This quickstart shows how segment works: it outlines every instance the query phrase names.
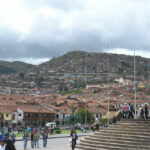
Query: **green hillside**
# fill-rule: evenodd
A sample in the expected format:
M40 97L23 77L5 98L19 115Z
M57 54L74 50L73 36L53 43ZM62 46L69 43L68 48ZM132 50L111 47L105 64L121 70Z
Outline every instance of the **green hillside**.
M33 65L22 62L17 61L11 62L4 61L0 61L0 74L6 74L19 72L24 70L29 69L33 67Z

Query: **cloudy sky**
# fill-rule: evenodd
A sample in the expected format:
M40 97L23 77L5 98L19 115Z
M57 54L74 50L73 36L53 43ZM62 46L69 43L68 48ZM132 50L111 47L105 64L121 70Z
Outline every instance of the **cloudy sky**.
M135 54L150 58L150 0L0 0L0 60L20 60L36 64L50 59L50 58L59 56L69 51L76 50L81 50L101 52L104 51L115 53L123 53L133 55L133 49L137 49Z

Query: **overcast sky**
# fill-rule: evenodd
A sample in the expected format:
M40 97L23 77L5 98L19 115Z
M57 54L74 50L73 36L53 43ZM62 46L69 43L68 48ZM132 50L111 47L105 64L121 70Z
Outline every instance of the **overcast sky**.
M101 52L104 51L116 53L123 53L133 55L133 49L136 49L136 54L146 57L150 57L150 0L0 0L0 59L11 60L20 60L36 64L47 60L55 56L56 57L73 50L81 50Z

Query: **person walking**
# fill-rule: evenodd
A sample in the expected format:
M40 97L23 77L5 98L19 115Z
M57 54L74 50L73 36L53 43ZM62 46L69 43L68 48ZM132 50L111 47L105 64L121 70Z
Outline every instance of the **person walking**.
M123 106L122 111L123 115L122 113L123 117L123 118L127 118L128 112L128 105L125 103Z
M43 147L46 147L47 145L48 134L45 129L43 133L42 132L43 140Z
M134 111L133 104L132 106L129 102L128 112L129 110L129 116L128 117L129 119L133 119L135 117L133 115Z
M34 148L34 132L32 132L31 135L31 148Z
M34 134L35 147L35 148L39 148L39 144L40 134L38 130L36 129L35 133Z
M6 131L5 136L5 140L8 140L9 138L9 133L10 132Z
M144 111L145 115L145 119L148 119L148 108L147 104L145 104Z
M76 140L78 139L77 132L76 134L75 130L74 128L71 132L71 135L70 135L72 139L72 150L74 150L76 145Z
M99 130L99 119L97 115L95 120L96 130Z
M27 148L27 146L29 135L26 130L23 137L24 141L24 150L28 149Z
M15 144L16 138L15 140L16 136L14 132L13 132L11 136L12 143Z
M40 132L37 128L37 148L39 148L39 144L40 136Z
M141 108L140 113L141 120L142 119L144 119L144 112L143 108Z
M5 150L6 149L6 145L5 140L3 135L1 133L0 138L0 150Z
M12 141L10 139L5 142L6 144L5 150L16 150L16 149Z

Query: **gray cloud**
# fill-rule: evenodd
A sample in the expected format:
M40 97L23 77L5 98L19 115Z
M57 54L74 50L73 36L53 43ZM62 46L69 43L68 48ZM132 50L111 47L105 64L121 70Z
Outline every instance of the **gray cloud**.
M72 50L102 51L105 49L105 44L112 48L137 49L147 51L150 49L150 41L149 43L150 35L150 1L146 0L145 1L139 0L140 1L132 0L78 0L74 1L66 0L21 0L23 1L14 0L14 2L10 9L6 12L8 5L3 3L3 1L0 1L0 9L3 7L4 9L0 10L0 54L0 58L28 58L26 57L35 58L50 58L54 56L58 56Z

